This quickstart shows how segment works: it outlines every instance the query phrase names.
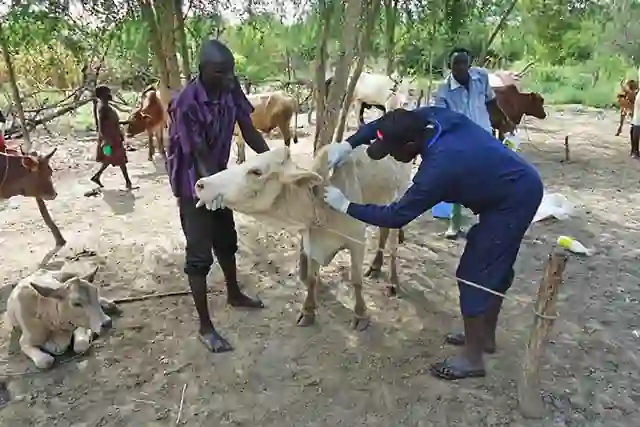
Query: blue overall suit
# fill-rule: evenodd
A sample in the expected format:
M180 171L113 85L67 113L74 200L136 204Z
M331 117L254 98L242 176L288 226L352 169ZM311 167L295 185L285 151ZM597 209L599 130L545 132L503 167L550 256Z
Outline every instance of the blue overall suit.
M368 224L386 228L401 228L440 202L459 203L479 215L479 222L470 229L467 235L467 242L456 273L459 278L478 284L504 294L511 286L514 276L513 266L518 254L522 239L538 208L543 196L543 186L540 176L534 167L464 115L437 107L424 107L415 110L426 123L434 123L439 130L430 141L424 141L421 153L422 161L411 186L399 201L385 206L350 203L347 214ZM484 313L492 297L489 292L458 282L460 293L460 306L462 315L472 317ZM363 144L370 144L378 131L377 121L365 125L347 140L354 148Z

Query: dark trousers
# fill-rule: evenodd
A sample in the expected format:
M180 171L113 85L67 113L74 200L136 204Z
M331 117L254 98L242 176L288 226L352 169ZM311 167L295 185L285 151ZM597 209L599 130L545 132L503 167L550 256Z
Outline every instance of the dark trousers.
M631 155L640 156L640 126L631 126L630 133L630 142L631 148L630 153Z
M516 260L522 240L540 204L543 194L542 182L536 177L523 177L515 185L513 195L491 211L480 214L478 223L471 228L467 235L467 242L457 270L458 277L503 294L511 287L514 277L513 266ZM459 282L460 306L463 316L473 317L484 313L495 296L485 291Z
M181 224L186 240L186 257L184 271L187 275L207 276L213 262L213 253L219 262L224 259L228 259L235 256L238 248L237 241L237 235L232 211L226 208L214 211L209 210L204 207L196 208L196 201L191 198L180 198L178 201Z

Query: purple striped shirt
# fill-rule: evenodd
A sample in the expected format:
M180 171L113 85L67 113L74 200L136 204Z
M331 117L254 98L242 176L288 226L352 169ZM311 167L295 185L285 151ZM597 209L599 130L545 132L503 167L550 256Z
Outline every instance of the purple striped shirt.
M196 166L194 151L206 148L206 156L204 160L207 164L207 171L214 173L226 169L230 156L234 126L236 121L243 132L248 126L252 126L251 115L253 108L237 81L234 89L221 94L215 98L210 98L197 76L173 99L168 109L170 118L167 166L171 186L174 196L196 198L194 188L199 177Z

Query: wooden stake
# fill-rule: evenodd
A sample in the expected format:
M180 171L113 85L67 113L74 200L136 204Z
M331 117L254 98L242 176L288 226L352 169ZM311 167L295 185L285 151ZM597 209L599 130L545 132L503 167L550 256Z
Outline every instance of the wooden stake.
M565 159L564 159L567 164L570 160L569 138L569 135L566 135L565 138L564 143Z
M522 362L522 370L518 385L518 396L520 411L525 418L542 418L544 414L544 407L540 392L539 366L546 346L548 336L555 322L557 293L562 282L562 277L568 258L567 253L562 251L554 251L549 256L544 275L539 286L538 295L535 307L534 322Z

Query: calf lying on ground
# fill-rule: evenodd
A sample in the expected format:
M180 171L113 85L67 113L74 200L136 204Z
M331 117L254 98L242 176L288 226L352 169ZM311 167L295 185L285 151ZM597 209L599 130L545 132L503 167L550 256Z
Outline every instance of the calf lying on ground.
M513 85L493 88L500 107L507 116L516 126L520 124L524 115L529 115L541 119L546 119L546 113L544 107L544 99L539 93L522 93ZM498 122L495 117L491 117L492 126L495 132L497 132L500 140L504 140L504 135Z
M321 186L328 184L338 187L350 200L365 203L387 204L408 186L411 174L411 165L398 162L389 156L379 161L369 159L364 147L357 148L345 163L335 168L331 177L327 168L327 147L322 148L318 153L311 171L301 168L292 160L289 147L281 147L255 156L242 165L233 167L206 178L200 179L196 184L196 192L201 204L209 204L214 200L222 200L223 204L233 210L253 217L265 223L284 227L296 225L302 230L302 249L300 259L300 277L307 287L307 294L297 323L301 326L314 324L316 308L316 290L320 266L327 266L341 249L348 249L351 257L351 283L354 289L355 301L353 327L360 330L368 327L368 318L362 292L363 272L362 268L365 254L366 224L330 208L323 200ZM397 239L391 239L392 262L394 262Z
M38 368L47 369L53 365L55 355L60 355L67 351L73 339L73 349L75 353L84 353L89 349L93 334L100 334L102 329L111 327L112 322L102 309L113 308L113 303L99 296L98 290L92 283L98 268L83 278L58 271L52 272L42 269L20 281L12 291L7 302L7 310L5 314L5 324L11 332L15 327L21 334L19 341L20 348L34 363ZM12 338L16 336L12 332Z
M277 127L283 136L285 146L289 147L292 138L291 121L298 110L296 100L284 92L279 91L275 92L251 95L246 96L254 108L251 118L254 125L258 130L267 134ZM244 162L246 158L245 149L245 143L240 132L239 128L236 123L234 133L237 137L236 142L238 150L237 163L240 164ZM293 136L294 143L298 142L296 132L294 127Z
M153 86L149 86L142 94L142 105L132 113L130 117L126 120L127 126L126 132L128 139L146 131L148 135L148 160L152 161L155 153L154 138L158 149L166 161L166 154L164 146L164 137L163 133L167 122L167 108L161 99L160 92L156 90Z

